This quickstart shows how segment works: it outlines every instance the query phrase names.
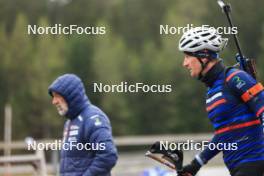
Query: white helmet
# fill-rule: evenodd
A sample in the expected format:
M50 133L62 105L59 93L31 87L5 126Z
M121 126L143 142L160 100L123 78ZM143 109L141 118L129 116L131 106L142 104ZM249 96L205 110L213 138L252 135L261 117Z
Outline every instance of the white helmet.
M179 42L179 50L185 52L195 52L206 49L216 52L218 52L222 50L226 45L228 40L227 38L222 38L213 27L195 27L184 33Z

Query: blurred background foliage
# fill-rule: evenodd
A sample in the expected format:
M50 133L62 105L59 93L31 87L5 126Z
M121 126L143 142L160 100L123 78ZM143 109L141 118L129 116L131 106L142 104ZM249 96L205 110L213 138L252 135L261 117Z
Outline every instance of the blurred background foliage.
M159 25L180 26L207 24L211 26L227 26L226 19L215 1L209 0L200 0L196 1L186 0L40 0L0 0L0 118L0 129L3 130L5 104L11 104L13 109L13 139L22 139L28 135L38 138L50 138L61 137L64 119L58 116L55 109L51 104L51 99L47 92L48 85L59 75L69 72L79 75L84 81L88 95L92 102L102 108L108 115L112 122L114 136L129 135L200 132L212 131L204 109L204 95L205 87L199 82L190 78L187 72L181 67L183 55L177 49L180 35L159 35ZM238 27L240 40L245 55L256 58L259 74L259 79L264 81L264 14L262 10L264 2L260 0L242 1L229 0L232 4L234 22ZM148 84L172 84L172 93L93 93L93 83L118 84L123 81L130 83L142 82ZM57 23L66 26L72 24L83 26L106 26L106 35L27 35L27 25L51 26ZM231 35L228 47L221 55L227 65L233 64L236 51Z

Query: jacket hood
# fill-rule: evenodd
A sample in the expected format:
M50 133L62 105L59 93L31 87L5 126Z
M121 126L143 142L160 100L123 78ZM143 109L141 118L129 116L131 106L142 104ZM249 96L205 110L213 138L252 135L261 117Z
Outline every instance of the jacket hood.
M83 83L79 77L73 74L64 74L56 79L49 87L48 89L48 93L52 96L52 92L55 92L61 95L66 101L68 105L68 111L65 116L68 118L72 119L79 115L84 108L90 104L90 102L86 94L85 89Z

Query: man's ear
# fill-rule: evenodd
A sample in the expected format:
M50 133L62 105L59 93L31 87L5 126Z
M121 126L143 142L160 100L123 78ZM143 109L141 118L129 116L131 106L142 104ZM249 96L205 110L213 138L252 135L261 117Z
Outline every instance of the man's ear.
M205 63L209 62L209 59L207 58L201 58L202 62Z

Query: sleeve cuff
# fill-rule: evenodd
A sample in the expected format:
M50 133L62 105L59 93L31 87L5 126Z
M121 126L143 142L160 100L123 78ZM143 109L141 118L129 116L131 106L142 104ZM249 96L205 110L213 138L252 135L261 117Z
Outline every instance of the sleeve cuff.
M202 159L198 153L195 157L195 158L202 167L205 163L206 164Z

